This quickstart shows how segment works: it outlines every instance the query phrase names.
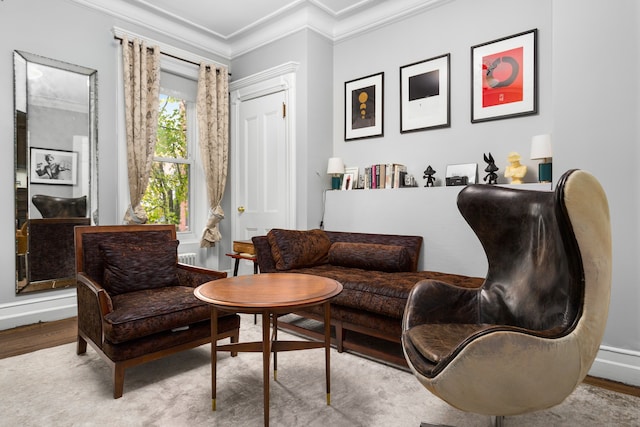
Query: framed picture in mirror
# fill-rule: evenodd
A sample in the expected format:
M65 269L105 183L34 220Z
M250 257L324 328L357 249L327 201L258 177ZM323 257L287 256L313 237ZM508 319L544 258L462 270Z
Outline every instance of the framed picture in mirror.
M32 183L42 184L75 185L77 182L77 171L78 153L73 151L54 150L39 148L31 148L30 153L30 175Z

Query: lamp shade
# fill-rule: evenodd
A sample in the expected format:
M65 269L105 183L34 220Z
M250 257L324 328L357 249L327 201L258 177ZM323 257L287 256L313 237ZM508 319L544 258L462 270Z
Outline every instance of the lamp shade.
M329 158L327 170L327 174L344 174L345 170L344 164L341 158L337 157L331 157L333 158Z
M543 159L552 158L551 138L551 134L544 134L532 137L531 150L531 159Z

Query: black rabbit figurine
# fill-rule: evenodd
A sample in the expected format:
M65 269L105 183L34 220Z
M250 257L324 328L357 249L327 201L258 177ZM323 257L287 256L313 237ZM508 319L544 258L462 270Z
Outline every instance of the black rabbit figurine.
M489 153L488 157L484 153L484 161L488 164L484 171L488 174L482 179L486 182L488 178L488 184L497 184L497 180L498 176L496 173L499 169L496 165L491 153Z

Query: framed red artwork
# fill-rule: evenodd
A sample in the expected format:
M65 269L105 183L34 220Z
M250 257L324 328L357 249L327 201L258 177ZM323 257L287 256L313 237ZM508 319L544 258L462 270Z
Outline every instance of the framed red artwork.
M472 78L471 91L471 119L472 123L531 115L538 113L537 90L537 28L529 31L481 44L471 47L471 74Z

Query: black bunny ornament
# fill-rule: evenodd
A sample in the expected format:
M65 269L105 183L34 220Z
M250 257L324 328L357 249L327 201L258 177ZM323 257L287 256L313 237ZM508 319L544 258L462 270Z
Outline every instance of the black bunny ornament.
M484 154L484 161L488 164L484 171L488 173L483 179L486 183L488 178L488 184L497 184L497 180L498 176L496 173L499 169L496 165L491 153L489 151L489 155Z

